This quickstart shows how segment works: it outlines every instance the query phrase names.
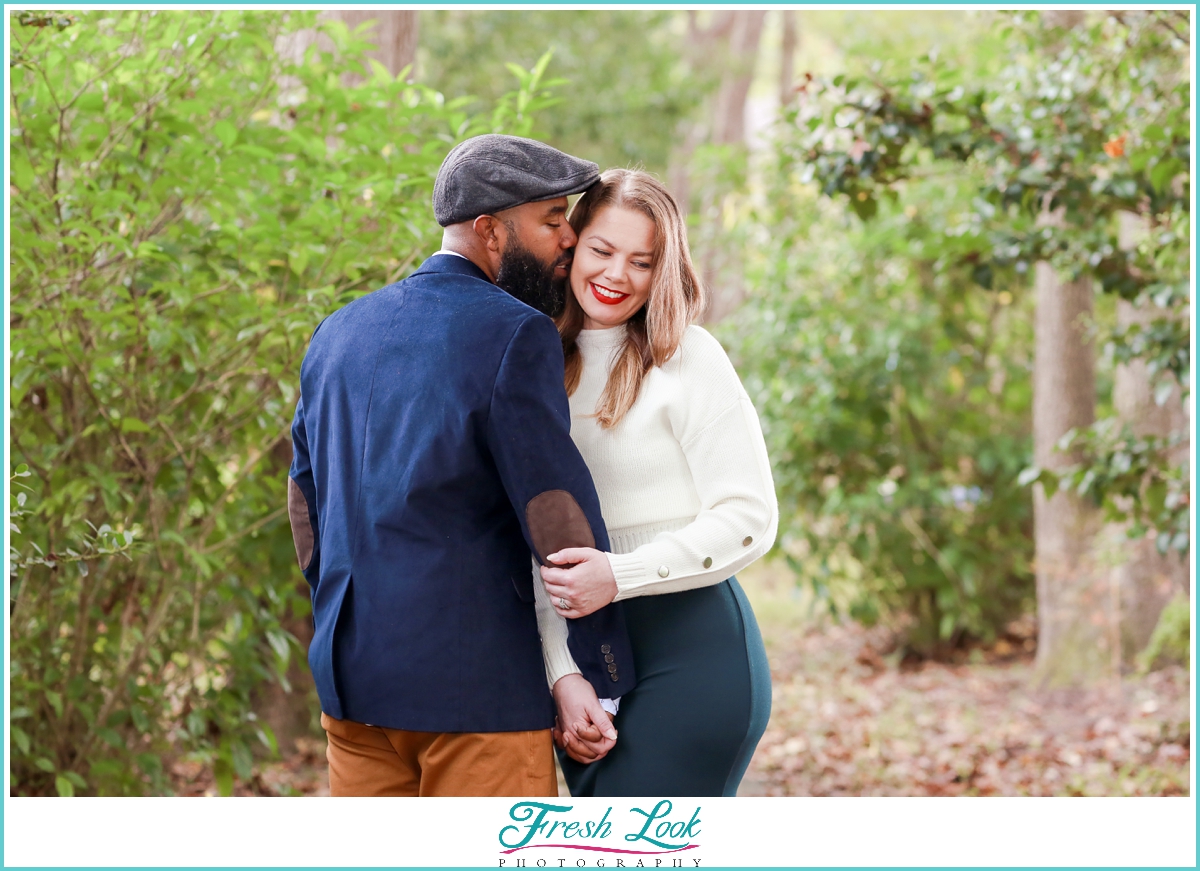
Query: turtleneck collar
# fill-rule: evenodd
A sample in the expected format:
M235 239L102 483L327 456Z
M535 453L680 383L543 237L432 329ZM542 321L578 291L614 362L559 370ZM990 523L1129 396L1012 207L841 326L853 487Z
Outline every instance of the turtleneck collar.
M626 324L606 329L581 330L576 339L578 346L585 351L592 350L601 351L614 349L624 341L626 334Z

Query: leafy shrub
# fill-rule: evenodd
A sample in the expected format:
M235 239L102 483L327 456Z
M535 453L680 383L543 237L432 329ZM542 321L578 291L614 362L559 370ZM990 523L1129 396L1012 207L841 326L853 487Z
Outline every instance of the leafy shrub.
M1190 668L1191 658L1190 635L1190 601L1188 596L1178 592L1175 597L1164 607L1147 646L1137 657L1139 672L1147 672L1154 668L1171 663Z
M1093 279L1101 292L1129 301L1152 316L1145 322L1101 331L1109 363L1145 362L1160 406L1179 388L1185 402L1190 391L1190 202L1191 104L1185 57L1191 46L1175 11L1145 10L1127 13L1080 13L1072 26L1058 26L1050 15L1036 12L1006 13L998 34L1008 60L990 76L927 56L904 74L807 82L783 150L806 165L807 176L866 220L909 183L932 175L970 185L975 192L961 220L972 232L954 234L936 247L938 270L970 270L969 279L983 290L1028 274L1031 263L1045 260L1067 277ZM1080 460L1061 470L1030 468L1021 483L1071 490L1104 506L1107 519L1124 522L1134 539L1153 529L1162 552L1189 550L1190 513L1185 491L1190 469L1177 448L1187 437L1186 431L1158 440L1136 440L1103 415L1089 430L1073 434L1062 443ZM1134 244L1122 237L1121 226L1128 217L1147 230ZM1059 227L1042 225L1048 212L1059 213Z
M1028 363L1031 339L1026 300L1014 285L988 297L975 294L962 272L937 273L938 244L962 216L963 190L940 181L914 187L895 203L883 203L875 220L865 224L797 182L796 172L784 165L767 202L754 216L761 231L753 248L752 299L721 331L763 421L781 505L780 549L801 583L834 612L870 624L882 619L904 632L909 649L926 655L943 652L968 637L988 639L1031 602L1031 506L1015 479L1030 454Z
M545 103L538 68L489 115L470 115L456 102L375 68L373 77L351 88L342 74L360 70L365 43L338 21L322 23L336 50L310 49L298 64L276 49L282 36L314 25L314 13L127 11L21 15L13 21L11 129L12 335L11 394L14 516L11 615L12 781L15 794L168 792L163 755L184 752L213 765L222 791L252 774L253 750L275 752L275 737L253 714L251 696L265 681L285 682L288 662L304 652L285 624L310 612L282 507L298 366L312 330L324 315L353 297L404 275L440 242L428 202L435 172L448 148L467 136L491 130L528 133L531 113Z
M1076 26L1064 29L1039 12L1001 15L980 61L944 63L933 53L903 71L805 80L777 130L773 187L747 239L764 253L754 281L757 297L734 335L773 438L788 535L783 545L798 573L834 604L869 622L882 612L916 619L908 640L927 650L967 634L988 638L1030 596L1029 482L1092 497L1135 538L1153 530L1161 550L1190 548L1189 465L1178 458L1187 434L1137 439L1110 416L1064 440L1079 459L1069 469L1020 471L1029 457L1029 311L1023 302L1034 262L1046 261L1071 278L1086 276L1111 297L1163 308L1151 321L1104 334L1110 362L1146 361L1160 404L1178 386L1189 392L1189 206L1190 100L1183 56L1190 48L1176 12L1078 13ZM1123 244L1119 227L1132 214L1150 231L1135 245ZM1060 226L1044 226L1042 217L1061 210Z

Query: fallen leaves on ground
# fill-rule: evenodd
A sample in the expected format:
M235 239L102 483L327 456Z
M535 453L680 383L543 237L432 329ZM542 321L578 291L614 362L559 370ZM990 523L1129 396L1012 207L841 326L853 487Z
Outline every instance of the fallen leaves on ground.
M925 662L901 669L897 656L881 655L889 646L883 633L852 625L809 625L769 618L761 621L771 666L774 694L771 720L738 793L742 795L825 796L854 795L1187 795L1189 787L1190 732L1189 673L1174 667L1087 690L1040 692L1031 688L1032 656L1011 657L1012 644L983 658L995 661L956 665Z
M249 781L239 779L235 781L233 794L237 796L329 796L329 788L324 739L304 737L296 739L293 751L281 760L263 762L255 765L253 775ZM185 759L174 762L168 769L176 794L183 796L217 796L218 792L211 766Z
M792 584L761 568L741 578L762 628L772 672L773 704L770 722L741 785L740 795L781 796L952 795L1187 795L1189 790L1190 706L1188 671L1175 667L1085 690L1036 691L1032 683L1032 619L986 650L977 650L961 665L930 662L902 663L884 631L814 620ZM283 759L258 763L250 780L235 783L236 795L329 795L324 739L297 738L295 750ZM169 767L178 795L217 795L211 770L199 763L178 761Z

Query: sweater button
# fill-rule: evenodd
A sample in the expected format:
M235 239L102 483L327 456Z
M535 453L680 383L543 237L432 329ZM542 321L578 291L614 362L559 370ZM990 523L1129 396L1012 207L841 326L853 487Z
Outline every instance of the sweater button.
M706 569L711 568L713 562L711 557L706 557L703 562L703 567Z
M751 545L753 541L752 536L746 536L742 542L743 546L747 547Z
M657 574L662 578L665 578L669 576L670 570L665 564L659 567Z

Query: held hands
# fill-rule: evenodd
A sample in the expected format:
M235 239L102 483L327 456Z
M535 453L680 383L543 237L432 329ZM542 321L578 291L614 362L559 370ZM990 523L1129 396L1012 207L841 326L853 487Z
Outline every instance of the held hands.
M572 673L560 678L553 687L553 693L558 713L553 735L555 743L573 759L583 764L591 763L605 756L616 744L617 732L611 722L610 716L602 707L591 684L578 673Z
M548 564L540 569L545 588L556 610L561 616L574 619L588 615L611 603L618 592L611 565L603 552L590 548L565 548L546 557Z
M603 552L589 548L566 548L547 556L548 565L541 568L544 585L558 613L566 618L576 618L588 615L611 602L617 593L617 586L608 559ZM587 764L602 758L615 746L617 735L610 716L602 707L591 684L579 674L573 673L560 678L554 685L553 691L558 713L553 735L555 743L577 762Z

